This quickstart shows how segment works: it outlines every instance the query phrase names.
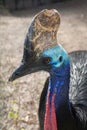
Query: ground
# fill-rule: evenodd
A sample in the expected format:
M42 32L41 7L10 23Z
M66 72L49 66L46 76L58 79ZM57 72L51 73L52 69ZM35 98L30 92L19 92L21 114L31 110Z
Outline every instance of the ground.
M0 11L0 61L0 129L3 130L38 130L39 126L38 121L38 108L40 96L40 94L43 88L44 83L48 75L48 73L41 71L43 72L38 72L21 78L11 83L7 82L10 75L13 71L20 63L22 58L23 50L23 44L26 33L33 17L36 13L45 8L54 8L58 10L61 16L61 23L60 28L58 32L58 43L62 44L65 49L69 52L77 50L87 50L87 2L86 0L80 1L82 0L68 0L68 1L61 3L53 4L39 7L36 9L31 9L23 11L18 11L11 13L6 10L3 12L1 8Z

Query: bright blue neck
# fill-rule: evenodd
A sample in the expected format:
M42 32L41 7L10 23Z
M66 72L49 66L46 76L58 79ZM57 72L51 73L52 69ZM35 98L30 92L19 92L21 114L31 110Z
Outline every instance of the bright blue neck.
M60 110L62 106L67 107L68 109L69 105L69 89L70 75L70 64L68 63L64 65L59 68L52 68L51 72L50 73L49 89L51 95L50 96L50 102L51 104L53 94L56 93L55 106L55 107L57 110L57 112L59 108Z

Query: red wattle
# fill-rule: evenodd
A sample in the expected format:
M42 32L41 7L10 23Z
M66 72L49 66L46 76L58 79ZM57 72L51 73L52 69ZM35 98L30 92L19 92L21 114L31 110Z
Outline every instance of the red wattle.
M52 130L58 130L57 127L56 117L55 108L55 104L54 103L56 94L54 94L52 98L52 106L51 119L52 126Z
M50 122L51 124L50 119L50 106L49 101L50 91L47 96L46 109L45 117L44 124L44 130L51 130L51 125Z
M54 93L52 97L51 107L50 105L50 101L49 103L50 99L50 93L49 91L47 95L46 108L45 116L44 123L44 130L58 130L57 127L56 117L55 108L55 102L54 104L56 94Z

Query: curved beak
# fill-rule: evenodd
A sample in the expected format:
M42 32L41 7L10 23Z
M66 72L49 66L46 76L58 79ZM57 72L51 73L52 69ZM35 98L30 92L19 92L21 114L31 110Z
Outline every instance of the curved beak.
M45 66L41 61L42 60L36 60L38 61L34 61L30 64L27 64L23 63L13 72L9 79L9 81L14 81L14 80L29 74L42 70L49 71L49 67Z
M9 79L9 81L14 81L16 79L28 74L30 71L31 73L31 69L27 67L29 66L28 65L22 64L12 73L12 74Z
M36 62L32 62L32 64L28 64L22 63L12 74L9 79L9 81L14 81L16 79L29 74L35 72L39 70L42 70L43 68L39 61L38 62L34 63Z

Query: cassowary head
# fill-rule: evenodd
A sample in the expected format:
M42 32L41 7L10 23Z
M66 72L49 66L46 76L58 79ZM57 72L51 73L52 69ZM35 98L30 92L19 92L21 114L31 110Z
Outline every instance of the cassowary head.
M60 17L58 11L54 9L48 10L46 9L42 11L35 16L30 26L27 34L26 35L25 41L24 44L24 52L22 62L20 66L15 70L9 80L12 81L18 78L23 76L40 70L44 70L48 71L52 68L50 67L59 67L62 63L63 65L64 58L64 54L66 53L60 45L57 45L57 31L60 24Z

